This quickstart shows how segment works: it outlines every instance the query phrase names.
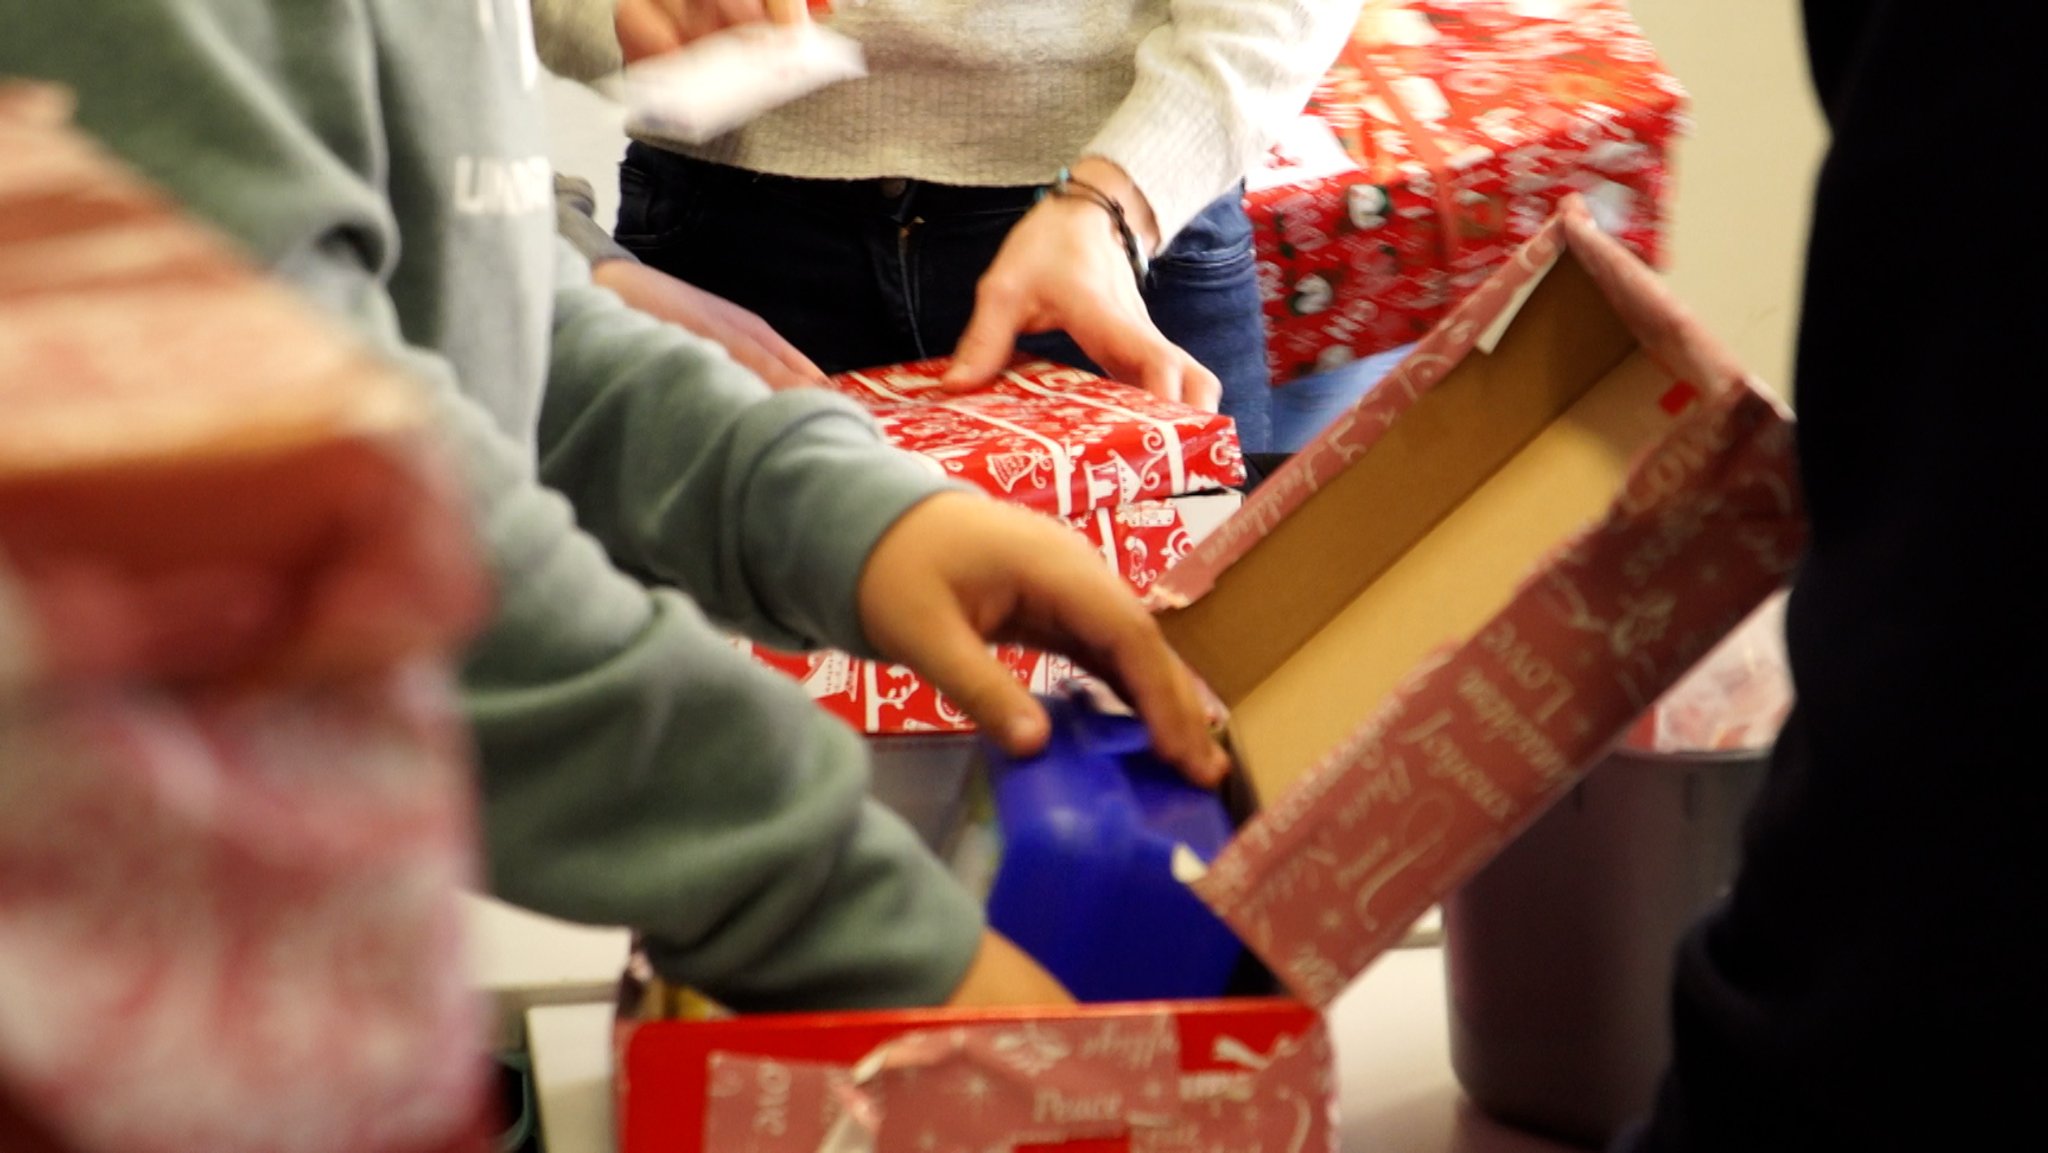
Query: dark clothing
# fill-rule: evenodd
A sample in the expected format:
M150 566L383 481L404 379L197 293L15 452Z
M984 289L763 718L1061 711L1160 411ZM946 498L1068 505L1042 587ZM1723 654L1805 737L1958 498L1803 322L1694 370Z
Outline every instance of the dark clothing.
M2037 5L1985 2L1944 5L1808 0L1805 16L1814 77L1834 136L1817 188L1798 353L1799 444L1814 532L1792 601L1787 632L1799 699L1746 832L1744 868L1725 906L1698 927L1679 952L1675 998L1675 1059L1649 1129L1624 1145L1639 1153L2004 1149L2037 1143L2047 981L2036 934L2048 897L2048 830L2043 827L2048 738L2032 726L2048 709L2048 583L2040 348L2043 213L2031 191L2012 199L2003 167L2037 146L2042 22Z
M976 285L1010 230L1037 201L1032 187L968 188L910 180L815 180L761 174L706 162L635 143L622 166L618 240L645 263L754 311L828 373L951 355L971 315ZM1235 420L1246 452L1266 451L1270 434L1271 391L1251 226L1238 191L1233 191L1198 214L1153 263L1143 294L1149 312L1162 334L1218 376L1223 388L1221 411ZM1019 349L1063 363L1095 369L1062 332L1023 338Z

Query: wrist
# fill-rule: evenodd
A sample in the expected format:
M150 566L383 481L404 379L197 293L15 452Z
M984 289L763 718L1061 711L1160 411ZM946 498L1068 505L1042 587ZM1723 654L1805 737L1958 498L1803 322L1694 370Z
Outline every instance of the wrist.
M1067 168L1062 168L1053 182L1039 190L1038 195L1042 205L1051 211L1100 216L1141 291L1148 281L1152 245L1139 236L1122 201L1112 192L1075 174Z
M1157 254L1162 245L1157 219L1149 200L1121 166L1104 157L1091 155L1080 158L1069 168L1073 176L1098 188L1113 198L1123 207L1126 220L1148 258Z

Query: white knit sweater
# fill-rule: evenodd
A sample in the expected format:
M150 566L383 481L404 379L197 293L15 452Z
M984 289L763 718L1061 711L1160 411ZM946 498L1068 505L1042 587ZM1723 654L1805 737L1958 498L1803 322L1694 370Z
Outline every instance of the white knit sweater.
M898 176L971 187L1047 183L1059 167L1087 154L1120 164L1145 194L1167 239L1243 176L1271 144L1274 132L1298 111L1354 26L1362 0L867 0L857 5L843 0L831 26L863 43L872 75L804 98L703 146L650 141L700 158L768 173L817 178L857 179ZM608 18L614 0L534 0L543 56L559 71L586 79L618 66Z

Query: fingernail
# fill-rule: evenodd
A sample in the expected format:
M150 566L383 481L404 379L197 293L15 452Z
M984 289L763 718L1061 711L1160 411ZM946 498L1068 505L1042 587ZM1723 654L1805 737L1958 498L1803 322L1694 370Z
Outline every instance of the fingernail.
M1020 751L1035 751L1044 740L1046 735L1043 723L1037 718L1027 714L1012 718L1005 726L1006 742L1014 749Z

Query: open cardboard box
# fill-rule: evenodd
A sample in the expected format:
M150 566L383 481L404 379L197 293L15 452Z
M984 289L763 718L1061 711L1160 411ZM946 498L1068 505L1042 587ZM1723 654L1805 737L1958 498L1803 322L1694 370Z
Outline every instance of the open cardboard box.
M1647 271L1571 202L1502 272L1465 302L1370 396L1282 470L1152 590L1169 640L1231 708L1229 741L1263 808L1193 886L1307 1006L1324 1006L1423 913L1564 792L1658 695L1787 577L1805 541L1789 421ZM944 1011L807 1015L707 1023L623 1021L619 1035L622 1148L644 1150L982 1149L988 1147L1169 1151L1246 1138L1244 1114L1272 1125L1267 1149L1330 1148L1328 1045L1306 1005L1252 1000L970 1014ZM1011 1128L993 1132L984 1109L931 1105L939 1085L976 1087ZM807 1077L831 1122L791 1124L791 1087ZM1129 1061L1133 1031L1175 1042L1141 1047L1149 1061ZM1179 1070L1181 1093L1159 1095L1160 1070Z

